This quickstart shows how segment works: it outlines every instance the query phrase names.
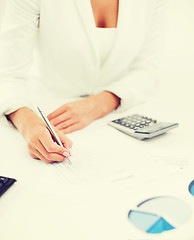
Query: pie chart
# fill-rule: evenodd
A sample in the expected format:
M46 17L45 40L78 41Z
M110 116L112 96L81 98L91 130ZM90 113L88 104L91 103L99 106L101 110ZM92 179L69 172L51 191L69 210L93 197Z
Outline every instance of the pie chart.
M182 200L174 197L170 197L166 196L167 197L156 197L145 201L137 205L136 209L130 210L128 214L128 218L131 223L141 230L148 233L153 234L158 234L166 231L170 231L179 227L187 222L191 218L192 214L192 208L186 203Z
M194 197L194 179L189 186L189 190L192 196L193 195Z

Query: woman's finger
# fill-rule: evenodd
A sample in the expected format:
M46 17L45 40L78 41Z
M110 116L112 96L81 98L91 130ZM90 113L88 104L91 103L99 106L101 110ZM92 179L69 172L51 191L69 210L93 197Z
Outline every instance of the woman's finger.
M54 161L47 160L38 150L33 147L33 145L29 144L28 143L28 148L30 156L35 159L39 159L47 163L53 162Z
M71 117L73 117L71 113L67 111L67 112L61 114L56 117L51 119L50 122L54 127L55 125L55 127L63 122L67 121L71 119L73 118Z
M67 106L65 105L63 105L48 115L47 117L49 120L50 121L52 119L57 117L63 113L67 111Z
M49 152L48 152L44 146L40 141L38 138L37 141L33 143L32 142L32 147L38 151L44 158L44 162L46 158L47 161L58 161L60 162L65 160L65 158L69 156L68 153L68 151L62 147L61 148L63 149L62 154L64 155L61 155L58 153L54 151ZM53 142L54 145L56 145L56 147L60 147L55 143ZM32 152L34 153L33 150ZM54 148L52 149L54 150Z
M40 141L37 145L37 148L36 148L47 160L52 161L62 162L63 161L69 156L68 153L68 151L66 150L62 152L64 153L60 154L56 152L48 152L42 144ZM57 146L56 147L60 146L55 143L53 144Z
M71 149L73 144L71 140L67 137L65 135L61 130L56 130L57 133L64 147L69 150L70 149Z
M67 134L81 129L85 127L86 125L82 123L79 122L79 123L74 124L62 130L61 131L65 134Z
M30 156L35 159L39 159L35 154L29 151Z
M46 130L43 135L42 133L39 138L40 141L48 153L57 153L63 155L66 150L65 148L59 145L54 142L50 133L46 128Z
M37 158L45 162L45 163L49 163L54 162L54 161L46 159L37 149L34 149L32 153L33 155L37 156Z
M78 122L74 120L76 119L70 119L68 120L67 120L57 125L56 127L58 130L62 130L74 124L78 123Z

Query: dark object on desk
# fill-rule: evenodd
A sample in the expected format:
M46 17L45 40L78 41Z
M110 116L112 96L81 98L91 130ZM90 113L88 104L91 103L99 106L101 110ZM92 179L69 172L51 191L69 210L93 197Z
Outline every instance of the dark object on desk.
M0 176L0 198L2 194L3 196L3 193L9 189L16 181L16 179L6 177Z
M140 140L142 140L154 137L164 133L173 128L178 127L178 123L160 122L149 117L140 115L139 114L136 114L128 116L119 119L115 119L107 124L115 128L120 131L125 133Z

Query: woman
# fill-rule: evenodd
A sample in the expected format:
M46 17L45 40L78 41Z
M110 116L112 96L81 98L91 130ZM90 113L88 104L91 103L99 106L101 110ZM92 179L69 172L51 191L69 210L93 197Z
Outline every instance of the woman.
M10 120L21 132L27 141L30 155L34 158L38 158L46 162L63 161L68 156L72 143L64 134L78 130L86 126L96 119L100 118L116 109L123 110L146 99L153 92L155 84L155 57L160 49L161 30L163 23L165 0L57 0L7 0L7 6L2 28L0 44L0 88L4 97L0 100L1 118ZM28 98L26 88L26 81L29 77L28 68L31 62L33 49L36 37L38 38L38 47L40 55L40 80L47 90L59 97L82 97L81 100L64 104L50 114L48 118L55 127L65 147L63 148L54 143L43 121L33 112L33 108Z

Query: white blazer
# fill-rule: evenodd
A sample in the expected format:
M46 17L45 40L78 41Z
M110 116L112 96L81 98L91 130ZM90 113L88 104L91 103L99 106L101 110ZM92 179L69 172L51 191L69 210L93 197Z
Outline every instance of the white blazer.
M31 107L26 88L26 83L30 76L29 68L33 56L32 52L37 38L39 53L39 73L38 80L48 91L52 92L53 96L62 97L78 97L84 95L89 95L98 93L105 90L112 92L121 98L121 105L119 108L125 109L130 106L145 100L154 91L155 83L155 57L160 49L161 35L161 31L164 21L164 11L167 0L120 0L118 18L117 31L113 47L108 58L102 67L101 67L96 34L96 27L90 0L7 0L6 12L3 20L0 38L0 114L3 116L12 112L23 106Z

